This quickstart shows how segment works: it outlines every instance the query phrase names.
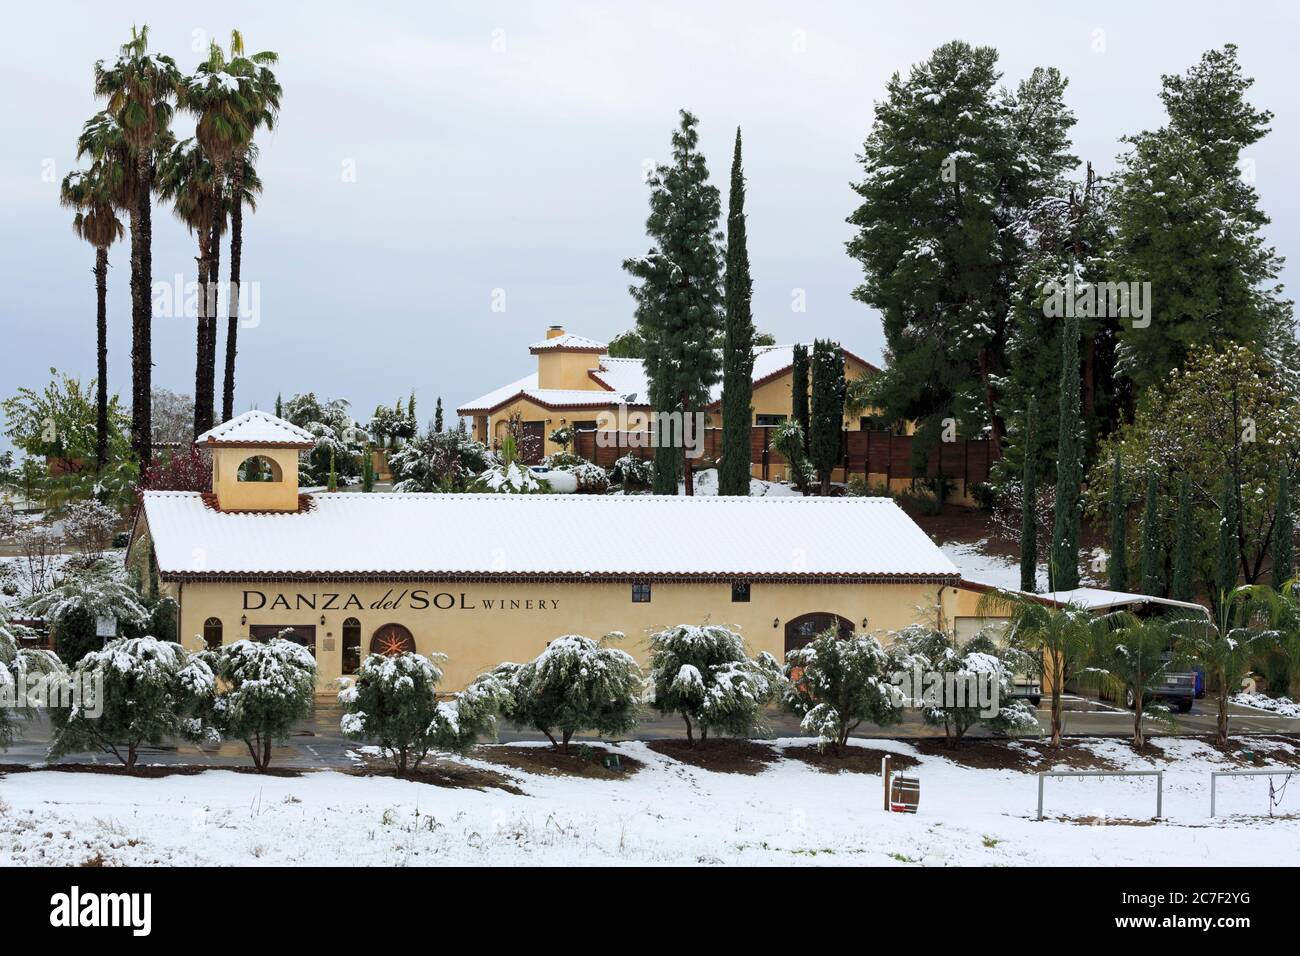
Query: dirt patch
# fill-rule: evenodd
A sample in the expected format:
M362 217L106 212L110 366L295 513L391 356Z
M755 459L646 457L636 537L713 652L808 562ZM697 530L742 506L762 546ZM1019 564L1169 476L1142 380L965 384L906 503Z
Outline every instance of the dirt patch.
M485 792L489 789L497 789L519 796L526 795L515 778L495 771L443 760L427 760L418 770L410 771L401 779L451 789L469 789ZM354 776L396 778L396 772L392 765L382 761L368 759L363 767L344 772Z
M949 748L943 738L925 738L911 742L922 754L945 758L967 768L1010 770L1027 773L1034 773L1062 766L1072 770L1108 770L1117 769L1113 763L1089 749L1066 740L1060 748L1053 748L1048 743L1036 740L1005 740L977 738L963 740Z
M573 744L567 753L550 746L536 747L481 745L472 752L473 757L521 771L545 775L608 780L626 779L644 767L643 763L618 750ZM618 758L618 768L606 766L606 757Z
M768 765L777 761L781 755L772 745L744 739L721 738L698 741L692 747L686 740L674 739L651 740L646 743L649 748L659 754L702 769L723 773L758 774Z
M1093 816L1054 816L1044 818L1045 822L1053 822L1072 823L1077 825L1100 826L1122 826L1147 827L1159 824L1161 820L1149 819L1113 818Z
M820 753L815 745L802 745L782 748L781 754L786 757L804 762L825 773L836 773L847 772L880 775L882 758L888 754L893 758L892 765L895 770L900 771L918 766L920 761L912 756L863 747L847 746L841 755L836 754L828 747Z
M159 779L172 776L191 776L218 770L249 774L259 774L254 766L141 765L129 769L121 765L73 763L58 763L45 765L0 764L0 774L47 771L52 772L104 774L149 779ZM306 771L294 768L271 766L259 775L292 778L302 776Z

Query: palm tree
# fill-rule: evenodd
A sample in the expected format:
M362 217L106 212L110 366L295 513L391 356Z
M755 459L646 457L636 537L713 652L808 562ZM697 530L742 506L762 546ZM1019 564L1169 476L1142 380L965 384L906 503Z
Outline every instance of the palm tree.
M99 60L95 67L95 94L107 98L107 108L121 132L134 162L134 201L130 213L132 282L132 449L141 467L151 459L151 335L152 301L151 204L155 151L162 136L168 131L173 111L173 101L180 75L172 58L148 52L148 27L132 28L131 39L121 47L118 58L111 65Z
M195 404L194 431L195 438L212 426L211 420L204 422L199 409L205 400L210 413L214 392L214 367L216 344L216 317L209 312L202 292L206 285L215 207L212 189L213 168L193 138L179 142L159 161L157 186L160 198L172 203L174 214L198 237L199 253L197 258L200 289L196 338Z
M106 305L108 248L125 234L123 224L117 216L113 196L113 175L103 166L95 161L87 171L75 171L67 175L62 182L60 197L62 204L76 210L73 222L74 232L97 250L94 271L97 299L97 402L95 454L97 472L102 470L107 460L108 420L107 376L107 328Z
M1145 703L1151 692L1176 665L1177 658L1169 653L1176 636L1174 628L1169 621L1157 618L1141 620L1126 612L1117 612L1096 620L1105 620L1111 625L1104 630L1096 631L1090 666L1080 675L1082 680L1109 690L1118 700L1123 694L1134 710L1133 742L1136 749L1145 747L1143 720L1146 713Z
M181 105L196 116L195 137L212 168L210 188L213 209L220 209L226 170L234 156L243 152L252 135L249 117L255 114L257 97L253 93L253 82L234 54L229 61L220 46L214 42L210 46L208 57L184 83L180 97ZM200 313L211 316L214 323L218 305L217 286L219 275L217 260L223 216L213 216L208 224L209 236L200 270L202 307ZM195 433L211 428L214 423L214 397L211 389L205 389L195 400ZM215 345L206 359L212 366L210 374L206 369L201 376L215 378Z
M1280 690L1287 692L1293 700L1300 697L1300 577L1294 577L1284 582L1278 590L1263 584L1242 588L1248 595L1245 606L1246 619L1258 622L1268 622L1269 637L1258 657L1259 666L1268 680L1269 691L1276 694Z
M230 272L228 316L223 387L222 418L229 421L233 414L238 325L238 299L241 275L243 206L246 202L251 210L256 206L247 199L250 193L261 193L260 179L251 190L245 182L256 175L250 167L257 150L251 138L259 128L273 129L278 114L282 89L270 67L278 62L278 55L270 50L245 56L242 34L232 30L231 45L232 71L247 78L251 85L250 112L246 119L250 139L232 155L230 198Z
M1219 602L1217 622L1200 617L1174 619L1171 626L1179 638L1177 648L1181 655L1199 664L1205 672L1207 683L1215 686L1217 705L1216 738L1220 746L1227 746L1229 734L1228 700L1240 689L1242 680L1252 669L1260 648L1272 643L1278 632L1254 624L1267 620L1273 610L1267 586L1240 586Z

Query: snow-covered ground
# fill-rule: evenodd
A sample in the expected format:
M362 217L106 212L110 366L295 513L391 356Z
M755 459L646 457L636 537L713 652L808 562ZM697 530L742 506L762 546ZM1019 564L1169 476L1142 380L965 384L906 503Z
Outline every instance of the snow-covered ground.
M750 478L750 496L802 496L801 492L789 485L778 482L765 481L757 478ZM717 469L705 469L693 473L693 491L696 496L716 496L718 492L718 482L719 478ZM679 482L679 494L684 493L684 482Z
M1240 706L1266 711L1286 717L1300 718L1300 703L1296 703L1286 697L1272 698L1262 694L1245 692L1234 695L1230 698L1231 702Z
M1208 772L1228 766L1221 755L1199 740L1157 738L1168 759L1139 759L1122 740L1089 740L1095 754L1127 769L1165 769L1164 821L1153 824L1155 779L1048 779L1045 822L1035 821L1037 776L1029 772L964 768L941 756L924 756L914 772L921 780L920 812L914 816L882 812L880 777L858 772L825 773L795 759L780 759L755 776L703 771L660 755L641 743L620 743L619 751L647 765L626 779L594 780L507 771L524 794L495 789L473 790L331 772L277 778L223 771L155 779L42 771L0 777L0 865L76 864L99 857L108 864L535 864L1214 865L1273 864L1293 861L1300 850L1300 784L1268 818L1268 778L1220 779L1217 819L1208 818ZM893 741L853 741L903 754L916 754L911 744ZM1275 741L1250 742L1257 751L1292 746ZM475 767L504 769L482 761L466 760ZM808 743L784 739L778 746Z

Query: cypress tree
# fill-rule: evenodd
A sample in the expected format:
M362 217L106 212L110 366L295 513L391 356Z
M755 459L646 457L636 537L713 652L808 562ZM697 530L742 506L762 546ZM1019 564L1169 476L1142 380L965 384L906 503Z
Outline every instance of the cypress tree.
M1222 608L1228 594L1236 587L1239 565L1237 491L1231 470L1225 474L1220 504L1220 518L1217 539L1217 554L1215 580L1215 606Z
M810 457L818 473L821 496L829 495L832 470L841 460L845 386L843 352L835 342L817 340L814 344L812 367L812 402L810 415L811 435L809 439Z
M1163 597L1164 591L1161 573L1162 565L1158 507L1158 478L1153 474L1148 476L1143 524L1142 547L1141 593L1153 596Z
M444 429L444 422L442 402L439 395L436 400L434 427L435 433L442 433Z
M1176 600L1191 601L1193 597L1192 575L1193 571L1193 516L1190 478L1185 474L1181 477L1175 536L1171 597Z
M1128 587L1128 576L1126 542L1127 519L1122 480L1122 458L1118 447L1115 453L1110 505L1111 515L1111 534L1108 585L1111 590L1126 591Z
M688 428L706 404L722 369L715 343L722 333L722 248L718 225L721 212L720 192L708 182L708 167L698 147L698 119L684 109L672 138L672 163L658 166L650 178L651 195L646 230L653 246L645 256L624 261L624 269L642 282L630 290L636 302L637 329L645 341L649 397L656 414L675 413ZM681 450L667 446L668 435L661 433L656 452L655 493L675 493L677 469L683 469L685 494L694 494L689 455L691 442L681 442Z
M807 348L801 344L796 344L793 349L792 380L792 417L800 425L804 439L805 453L809 447L810 416L809 407L809 358Z
M1021 590L1033 593L1037 588L1037 537L1038 531L1035 507L1037 494L1037 462L1028 450L1033 448L1036 436L1036 398L1031 395L1028 400L1025 419L1025 452L1023 464L1022 493L1022 516L1020 550Z
M1050 569L1051 586L1054 591L1071 590L1079 586L1078 553L1080 529L1079 499L1082 474L1079 426L1080 410L1079 317L1066 315L1062 332L1061 385L1059 412L1058 458L1052 556Z
M1280 590L1283 586L1294 574L1293 539L1294 532L1293 517L1289 500L1289 476L1284 463L1279 479L1272 547L1272 579L1274 588Z
M278 392L275 403L275 413L276 417L283 418L283 410L282 395Z
M373 492L374 484L374 472L371 448L368 445L364 450L362 456L362 492L369 493Z
M722 413L722 455L719 467L719 494L748 496L750 481L753 349L755 333L751 308L752 286L747 249L744 185L741 130L737 128L734 150L728 208L724 316Z

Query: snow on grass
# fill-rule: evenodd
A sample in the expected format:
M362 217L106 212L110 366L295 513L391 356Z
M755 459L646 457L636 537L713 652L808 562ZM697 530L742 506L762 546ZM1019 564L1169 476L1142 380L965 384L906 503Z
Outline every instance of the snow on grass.
M777 482L766 481L750 477L750 497L802 496L801 492L789 485ZM696 496L716 496L718 492L718 484L719 478L717 469L705 469L693 473L693 491ZM684 494L684 482L678 481L678 494Z
M1265 711L1292 718L1300 718L1300 703L1296 703L1286 697L1273 698L1262 694L1244 692L1233 695L1230 699L1231 703L1244 707Z
M1238 865L1290 860L1300 848L1300 818L1269 818L1265 778L1220 780L1218 819L1208 818L1208 771L1225 766L1226 757L1201 740L1157 738L1158 756L1138 756L1121 740L1092 740L1084 744L1119 767L1165 769L1165 822L1150 824L1155 802L1154 778L1047 780L1047 821L1035 822L1037 779L1033 773L972 769L942 755L920 756L921 806L916 816L882 812L880 777L852 772L826 773L795 759L779 759L755 776L711 772L675 761L636 741L615 746L646 766L624 780L591 780L507 770L525 795L494 789L472 790L326 771L291 778L216 771L155 779L43 771L0 777L0 864L66 865L100 857L110 864L510 864L600 864L1113 865ZM917 756L913 746L896 740L853 741L857 745ZM1300 789L1276 811L1300 815ZM466 757L458 763L501 772L502 766ZM1250 743L1259 750L1293 747L1261 739ZM807 739L784 739L777 746L808 745Z

